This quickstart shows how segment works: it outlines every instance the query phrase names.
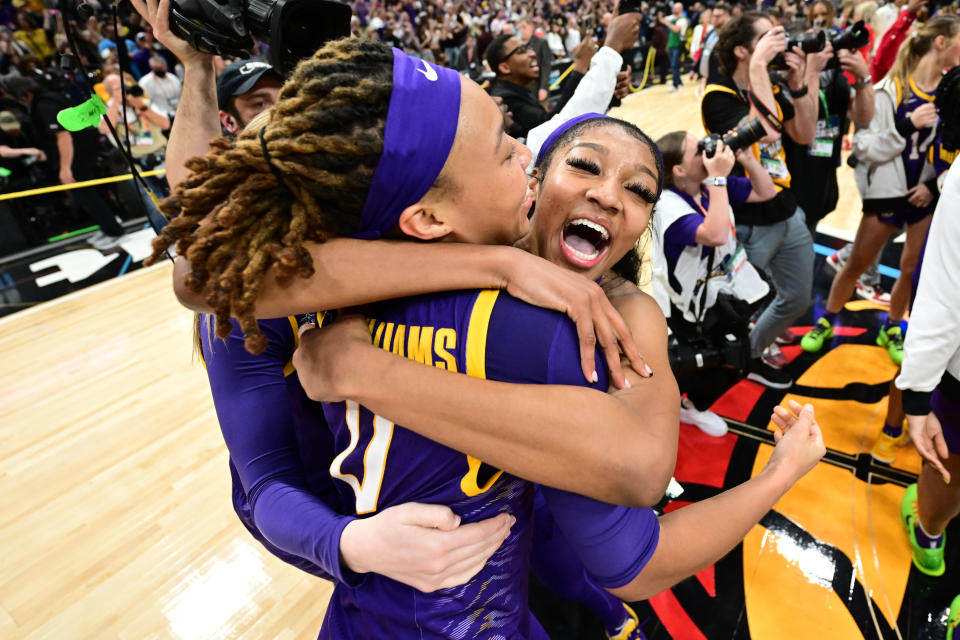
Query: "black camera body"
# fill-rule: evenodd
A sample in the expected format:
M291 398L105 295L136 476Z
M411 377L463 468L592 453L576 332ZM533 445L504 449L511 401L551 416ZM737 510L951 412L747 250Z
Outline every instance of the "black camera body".
M818 30L799 34L789 37L787 41L787 51L792 51L795 47L799 47L803 53L807 54L820 52L826 47L826 35L823 30ZM781 53L776 56L770 63L768 67L773 70L785 70L788 68L785 56Z
M834 52L834 56L829 62L826 67L828 69L836 69L840 67L839 59L837 56L838 52L845 49L847 50L856 51L869 44L869 33L866 28L863 20L854 24L846 31L838 35L831 39L831 44Z
M672 342L668 347L668 358L672 372L678 377L706 369L715 368L724 368L735 372L740 376L746 375L749 362L750 348L749 341L730 333L713 338L702 336L686 340L683 344Z
M327 41L350 35L351 8L347 4L334 0L172 0L170 22L172 31L196 49L205 53L247 58L257 39L270 43L270 63L284 75L290 72L300 60L310 56Z
M712 158L716 152L718 141L722 139L723 143L735 152L750 146L764 136L766 132L760 118L756 118L739 127L728 135L723 137L715 133L700 140L697 147L697 152L702 153L708 158Z

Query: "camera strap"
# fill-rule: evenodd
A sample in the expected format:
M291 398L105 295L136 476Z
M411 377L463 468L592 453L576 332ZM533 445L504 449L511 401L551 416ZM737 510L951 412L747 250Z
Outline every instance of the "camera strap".
M703 281L700 296L699 310L697 316L697 322L696 326L698 334L702 333L702 327L703 321L706 311L706 301L708 284L711 277L712 270L716 254L716 247L712 247L707 264L707 270L706 275Z
M764 105L762 101L756 98L752 91L747 91L747 97L749 102L758 112L765 122L766 122L780 134L783 130L783 123Z

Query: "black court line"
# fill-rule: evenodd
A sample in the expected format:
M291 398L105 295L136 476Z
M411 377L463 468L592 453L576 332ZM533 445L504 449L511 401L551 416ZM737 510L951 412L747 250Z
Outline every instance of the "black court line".
M892 467L874 460L869 453L862 453L853 455L829 448L822 462L853 472L858 479L878 484L890 483L904 487L917 481L917 477L914 473ZM773 432L767 429L754 426L732 419L724 418L728 425L730 431L744 437L760 442L775 445Z

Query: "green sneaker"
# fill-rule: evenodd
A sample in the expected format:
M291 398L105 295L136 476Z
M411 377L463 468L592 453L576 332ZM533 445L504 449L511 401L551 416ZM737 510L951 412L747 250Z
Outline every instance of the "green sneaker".
M891 360L898 366L902 365L904 342L902 332L899 326L894 326L885 331L881 330L877 338L876 343L878 346L887 348Z
M954 640L956 631L960 625L960 594L951 602L947 623L947 627L946 640ZM960 640L960 634L956 637Z
M821 317L813 327L801 340L801 346L803 350L808 353L817 353L822 349L825 341L833 338L833 328L830 322Z
M907 532L909 542L912 552L912 560L917 569L928 576L937 577L944 575L945 570L944 552L945 548L945 533L940 547L933 549L920 547L916 539L916 529L918 518L917 485L914 483L908 486L901 503L901 522Z

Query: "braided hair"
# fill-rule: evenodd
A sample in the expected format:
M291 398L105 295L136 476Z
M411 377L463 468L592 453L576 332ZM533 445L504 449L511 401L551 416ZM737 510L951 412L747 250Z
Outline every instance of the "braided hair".
M327 43L310 58L301 62L281 89L278 100L267 115L251 124L266 122L261 132L271 160L267 161L260 141L261 129L248 126L234 141L222 137L211 142L211 151L204 156L191 158L187 163L190 174L161 205L161 210L173 220L153 242L153 263L172 245L194 268L184 284L202 296L216 316L216 334L223 339L231 332L230 315L236 316L243 331L248 352L261 353L268 343L253 315L254 304L267 270L273 268L279 285L288 285L294 276L309 277L314 273L313 260L303 244L356 233L375 169L382 153L386 118L392 87L393 53L389 47L374 41L346 38Z

